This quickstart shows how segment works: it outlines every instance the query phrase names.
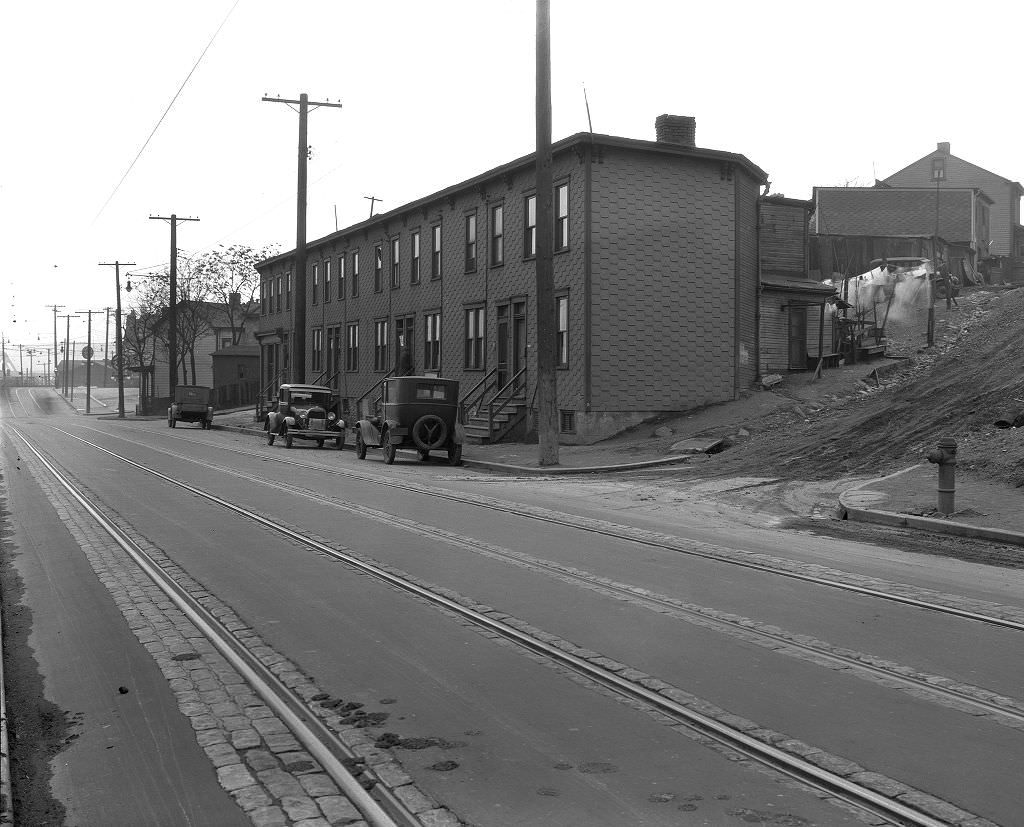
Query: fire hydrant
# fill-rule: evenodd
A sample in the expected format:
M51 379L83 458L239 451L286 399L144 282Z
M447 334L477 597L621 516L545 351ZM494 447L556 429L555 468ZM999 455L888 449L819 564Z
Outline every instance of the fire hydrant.
M955 509L955 473L957 444L954 439L946 437L939 440L937 449L927 453L926 457L928 461L938 465L938 512L945 514L953 513Z

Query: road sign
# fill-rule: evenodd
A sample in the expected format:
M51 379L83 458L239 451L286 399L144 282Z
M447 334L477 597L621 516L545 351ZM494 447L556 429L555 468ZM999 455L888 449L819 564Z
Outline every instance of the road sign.
M87 359L91 359L94 354L94 349L90 346L86 345L82 350L82 354L83 358Z

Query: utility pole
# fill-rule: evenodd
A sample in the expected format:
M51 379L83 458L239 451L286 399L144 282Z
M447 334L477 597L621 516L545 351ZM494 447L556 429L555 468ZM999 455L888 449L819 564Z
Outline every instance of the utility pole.
M125 419L124 390L124 361L122 335L121 310L121 292L119 274L120 265L129 266L134 266L134 262L126 263L116 261L112 263L101 263L97 266L115 266L116 300L116 311L115 326L118 390L118 419Z
M383 200L373 196L364 196L364 200L371 200L370 213L369 217L372 218L375 203Z
M559 456L555 362L555 318L553 280L552 161L551 136L552 109L551 104L550 0L537 0L536 19L536 240L537 388L538 465L542 466L559 465Z
M152 220L161 220L168 221L171 227L170 246L170 276L168 317L169 321L168 342L169 382L169 395L173 400L177 379L177 255L176 227L178 222L191 221L199 222L199 218L179 218L175 213L167 217L161 216L148 216Z
M69 375L70 345L70 318L78 314L65 314L66 324L66 335L64 347L64 370L63 393L67 397L69 390Z
M105 307L104 309L106 316L105 336L104 351L103 350L105 367L104 366L103 387L108 387L110 360L109 349L109 331L110 313L113 308Z
M91 315L102 311L87 310L85 311L78 311L79 314L87 314L88 318L87 325L87 342L84 354L86 359L86 415L90 414L91 410L91 366L93 353L93 349L91 343Z
M296 222L296 246L294 258L295 284L295 302L293 308L291 344L291 381L299 383L305 382L306 340L306 219L307 193L307 164L309 153L307 138L307 121L310 108L326 107L341 108L343 104L336 102L309 102L307 93L301 93L298 101L264 96L261 100L265 102L275 102L298 106L299 120Z
M52 308L54 317L54 368L56 368L57 340L57 311L60 309L65 309L63 305L55 305L46 305L46 307ZM57 389L57 382L56 369L54 369L54 388Z

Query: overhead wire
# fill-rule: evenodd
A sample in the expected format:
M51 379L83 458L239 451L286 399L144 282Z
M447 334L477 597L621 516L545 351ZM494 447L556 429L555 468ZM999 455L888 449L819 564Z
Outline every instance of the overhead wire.
M168 114L190 79L238 4L241 0L236 0L214 33L158 121L131 163L92 221L93 226L103 213L127 178Z

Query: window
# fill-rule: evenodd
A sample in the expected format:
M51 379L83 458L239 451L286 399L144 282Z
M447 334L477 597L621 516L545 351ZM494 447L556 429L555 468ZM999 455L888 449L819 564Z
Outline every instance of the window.
M940 181L945 180L945 157L936 157L932 159L932 181Z
M440 371L441 361L441 312L427 313L424 317L425 332L424 365L424 371Z
M569 227L568 222L568 184L563 184L556 187L555 192L556 220L555 219L554 250L567 250L569 245L568 232Z
M338 260L338 296L339 300L343 300L345 297L346 283L346 255L341 255Z
M315 305L318 301L319 279L319 266L315 262L311 267L311 302Z
M410 284L418 284L420 281L420 235L419 231L415 231L411 234L410 249L411 275Z
M312 334L311 370L315 371L323 371L323 328L313 328Z
M394 289L399 287L400 242L397 237L391 240L391 287Z
M536 256L537 249L536 246L537 241L536 236L536 196L528 196L525 201L524 232L524 256L528 258Z
M504 253L503 234L503 205L498 205L491 208L491 230L490 261L492 266L499 266L503 264Z
M574 433L576 429L575 422L575 411L571 410L561 409L559 412L560 433Z
M477 223L475 214L466 215L465 226L465 268L466 272L475 272L477 268L476 258L477 252Z
M483 308L474 308L465 310L465 342L464 365L465 369L481 369L483 365L483 349L484 335L483 328L484 312Z
M359 367L359 327L358 322L347 324L346 338L345 365L346 371L357 371Z
M325 303L331 301L332 295L332 275L331 260L327 258L324 262L323 291L323 299Z
M568 296L556 297L556 328L557 332L556 349L556 366L563 368L568 367L569 352L568 347Z
M358 282L359 278L360 263L359 258L359 252L357 251L352 254L352 279L351 294L353 298L357 297L359 294L359 286Z
M268 311L268 302L267 298L268 294L268 286L272 284L272 282L268 280L261 281L260 296L260 314L265 316Z
M232 338L229 334L229 336L222 336L220 339L219 348L222 349L227 348L233 345Z
M387 370L389 366L388 351L388 320L379 320L374 323L375 331L374 370L379 371Z
M378 293L382 291L383 257L383 249L382 245L375 245L374 250L374 292Z
M292 276L291 272L288 272L285 277L286 286L285 301L285 310L289 310L291 307L292 281Z
M442 265L442 240L441 225L437 225L432 228L432 245L431 278L440 278Z
M414 331L414 316L407 316L395 318L396 347L397 367L396 373L400 375L410 375L415 372Z

